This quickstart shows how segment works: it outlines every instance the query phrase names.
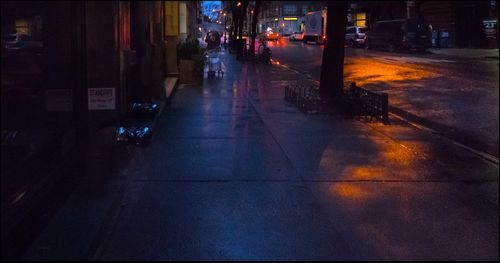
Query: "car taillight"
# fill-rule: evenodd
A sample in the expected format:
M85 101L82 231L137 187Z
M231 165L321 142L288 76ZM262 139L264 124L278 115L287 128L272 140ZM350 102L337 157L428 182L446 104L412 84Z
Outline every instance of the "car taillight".
M324 36L323 34L322 39L325 40L326 38L325 34Z

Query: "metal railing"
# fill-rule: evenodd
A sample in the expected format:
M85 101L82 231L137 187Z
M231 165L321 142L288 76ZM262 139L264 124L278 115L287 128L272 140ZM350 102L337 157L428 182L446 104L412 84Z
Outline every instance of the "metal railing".
M304 112L309 113L319 113L320 107L320 101L321 101L319 93L319 87L314 85L294 84L285 86L285 100L296 106Z
M356 82L351 82L349 87L346 88L344 95L344 99L348 106L353 112L355 115L362 116L366 118L370 117L370 119L376 118L381 119L384 123L388 123L388 112L389 108L388 93L372 91L356 86Z

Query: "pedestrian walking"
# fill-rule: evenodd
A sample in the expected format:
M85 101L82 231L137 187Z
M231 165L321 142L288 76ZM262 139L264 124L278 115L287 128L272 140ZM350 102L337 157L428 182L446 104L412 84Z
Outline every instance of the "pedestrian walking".
M210 30L207 35L205 41L206 43L207 41L207 50L215 49L219 47L220 45L220 34L216 31L214 31Z

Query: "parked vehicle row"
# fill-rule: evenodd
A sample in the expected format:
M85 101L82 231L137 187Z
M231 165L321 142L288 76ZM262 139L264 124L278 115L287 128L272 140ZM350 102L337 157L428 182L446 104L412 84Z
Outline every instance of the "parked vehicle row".
M394 51L404 49L414 49L422 51L432 46L432 30L429 24L423 20L411 19L400 19L396 20L385 20L376 22L371 30L367 31L364 42L365 48L370 49L376 47L388 48L390 51Z
M426 21L417 19L399 19L395 20L388 20L378 21L374 23L372 28L353 26L346 27L345 40L345 44L351 47L363 46L367 49L376 48L385 48L390 51L414 49L418 51L423 51L432 46L432 28ZM290 41L302 40L304 43L313 42L320 44L324 43L325 37L322 27L318 27L313 33L312 29L307 30L310 26L306 26L305 32L296 32L288 37ZM320 20L324 19L319 12L311 12L308 17L310 21L316 21L313 23L320 23Z
M345 37L345 44L351 47L363 46L367 49L378 48L384 48L390 51L414 49L418 51L423 51L432 46L432 28L426 21L417 19L399 19L395 20L385 20L375 22L371 28L355 26L350 26L346 28ZM325 18L323 12L310 12L307 17L309 22L316 26L309 25L305 27L305 32L295 32L287 37L291 41L303 41L305 44L312 41L318 44L324 43L325 37L325 28L322 22ZM265 39L277 41L280 37L278 33L270 31L264 34Z

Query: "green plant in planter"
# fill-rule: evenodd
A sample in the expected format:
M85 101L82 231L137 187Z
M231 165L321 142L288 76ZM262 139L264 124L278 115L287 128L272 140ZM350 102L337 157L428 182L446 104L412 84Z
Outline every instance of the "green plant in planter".
M181 75L185 75L180 77L188 82L192 82L193 81L192 77L198 81L202 80L203 76L204 64L204 49L201 48L197 39L188 36L185 40L177 45L177 51L178 63L180 67L181 71Z
M178 58L181 59L189 60L193 59L193 56L195 56L201 53L201 49L198 40L189 36L184 40L184 41L179 43L177 46Z

